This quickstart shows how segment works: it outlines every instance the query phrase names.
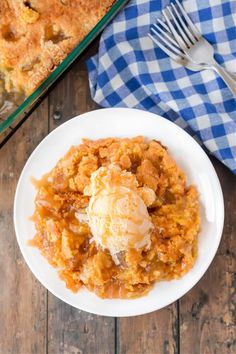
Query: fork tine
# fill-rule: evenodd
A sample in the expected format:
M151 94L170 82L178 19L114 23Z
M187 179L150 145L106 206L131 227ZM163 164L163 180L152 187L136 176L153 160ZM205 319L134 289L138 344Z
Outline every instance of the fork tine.
M161 23L161 25L166 31L170 32L170 30L168 26L165 22L158 18L157 21L160 25Z
M179 12L176 7L172 2L171 4L170 4L173 10L178 18L178 19L181 24L183 29L192 43L193 44L194 44L196 40L195 38L189 29L187 25L183 20L179 13Z
M181 55L184 53L178 48L180 47L176 47L176 43L175 45L171 45L170 41L168 41L165 37L160 35L160 33L159 33L153 28L151 28L151 31L158 37L159 41L163 42L165 45L169 47L169 48L174 54L182 56Z
M169 41L170 42L178 48L180 47L178 45L171 35L170 32L168 32L164 31L161 27L156 24L153 24L154 27L160 32L164 35L166 36ZM166 27L168 28L167 25Z
M166 47L163 45L162 44L162 43L149 33L148 34L148 35L157 46L163 50L167 55L175 61L179 61L180 57L177 55L176 55Z
M167 11L168 11L170 16L171 16L176 28L176 29L179 33L187 46L188 47L190 47L192 43L191 42L185 32L184 28L182 28L182 27L176 18L175 14L173 13L173 9L171 7L167 7Z
M172 24L167 14L166 10L165 8L162 12L165 19L169 27L169 28L173 35L175 39L179 46L182 50L187 49L187 47L185 43Z
M166 36L168 32L168 37L171 42L172 40L174 45L175 44L179 49L179 44L178 44L173 36L172 31L171 33L170 29L166 23L160 19L157 19L157 25L160 31L162 30L162 27L166 30ZM161 26L158 26L159 23Z
M171 32L170 29L166 23L162 20L158 18L157 20L157 24L152 25L159 30L159 32L163 33L173 45L175 45L182 53L182 51L179 46L179 45L176 41ZM165 29L166 31L162 30Z
M201 36L201 35L196 26L195 26L190 18L186 12L183 7L180 3L179 0L176 0L176 4L177 3L179 8L181 11L182 15L186 21L193 33L196 37L198 40Z

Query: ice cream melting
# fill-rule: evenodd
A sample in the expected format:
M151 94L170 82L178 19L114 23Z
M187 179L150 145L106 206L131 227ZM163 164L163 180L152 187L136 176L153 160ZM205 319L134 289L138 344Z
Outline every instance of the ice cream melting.
M138 183L136 177L130 172L122 171L120 167L116 165L111 165L108 167L101 167L91 175L91 182L89 186L85 188L85 194L91 196L87 212L89 221L89 225L96 244L110 251L111 255L115 255L120 252L125 251L130 248L134 248L138 249L143 247L150 248L150 238L153 227L147 208L151 204L155 201L156 196L154 191L147 187L138 187Z

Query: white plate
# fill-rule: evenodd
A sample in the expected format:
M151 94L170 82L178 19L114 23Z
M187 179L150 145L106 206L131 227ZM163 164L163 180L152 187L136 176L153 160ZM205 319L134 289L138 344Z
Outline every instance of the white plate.
M112 109L103 109L87 113L70 120L53 131L39 144L28 160L21 174L16 191L14 207L14 220L17 239L22 253L29 267L39 281L52 293L65 302L77 308L96 314L110 316L133 316L148 313L162 308L180 298L196 284L208 268L217 250L221 237L224 218L224 209L222 192L219 181L210 160L201 148L186 132L167 120L154 114L134 109L116 108ZM158 282L148 295L139 299L127 300L103 300L84 288L75 294L66 288L64 282L60 280L55 269L48 264L45 258L41 256L38 250L27 245L27 241L33 237L35 233L34 225L29 219L34 210L35 190L29 179L33 176L39 178L45 173L51 170L59 159L64 155L71 145L78 145L83 137L94 139L109 137L133 137L139 135L143 135L148 138L153 138L160 141L167 146L170 152L179 165L187 174L188 182L197 186L200 196L202 220L198 246L198 258L193 268L180 280Z

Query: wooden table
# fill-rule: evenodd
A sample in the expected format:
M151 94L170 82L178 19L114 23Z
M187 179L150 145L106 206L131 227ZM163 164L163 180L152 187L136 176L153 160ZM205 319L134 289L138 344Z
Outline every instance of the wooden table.
M52 295L37 281L28 268L23 259L15 238L12 216L13 201L16 185L23 166L31 153L42 139L52 130L71 117L97 108L90 98L85 60L96 48L96 44L76 62L51 91L32 115L3 147L0 151L0 294L0 354L14 353L19 354L116 354L189 354L236 353L236 201L236 179L230 171L216 160L212 159L222 185L225 201L226 216L223 237L216 257L204 277L190 292L177 302L157 312L138 317L117 319L92 315L78 310L62 302ZM59 121L54 119L60 117Z

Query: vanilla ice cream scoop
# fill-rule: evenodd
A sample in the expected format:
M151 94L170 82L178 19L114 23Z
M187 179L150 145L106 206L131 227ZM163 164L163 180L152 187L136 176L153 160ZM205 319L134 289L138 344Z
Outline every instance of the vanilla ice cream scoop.
M150 237L153 226L151 219L148 213L146 202L153 203L156 197L154 191L146 187L142 188L138 188L138 183L135 176L131 173L126 171L122 171L120 167L116 165L111 165L108 167L101 167L91 175L91 182L89 187L85 188L85 194L91 196L87 212L89 221L89 225L96 244L109 250L112 255L131 248L135 248L150 247Z

